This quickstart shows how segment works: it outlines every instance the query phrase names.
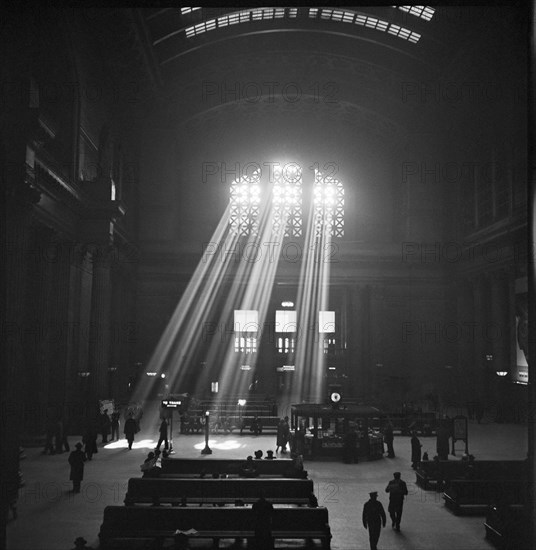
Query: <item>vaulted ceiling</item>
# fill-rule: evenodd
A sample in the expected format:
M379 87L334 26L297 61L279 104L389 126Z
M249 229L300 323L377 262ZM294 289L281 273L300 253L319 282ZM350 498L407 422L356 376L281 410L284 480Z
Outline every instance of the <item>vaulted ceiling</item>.
M136 76L138 82L144 82L148 112L163 108L170 123L191 125L227 123L239 120L282 120L299 112L316 120L350 124L384 140L398 141L404 134L440 125L433 93L445 94L445 85L464 85L473 81L494 80L494 71L508 66L512 41L525 30L520 10L507 6L448 6L401 8L392 6L338 8L174 8L97 9L88 13L95 22L113 70ZM427 89L443 84L443 89L437 88L427 95ZM299 93L301 101L292 101Z

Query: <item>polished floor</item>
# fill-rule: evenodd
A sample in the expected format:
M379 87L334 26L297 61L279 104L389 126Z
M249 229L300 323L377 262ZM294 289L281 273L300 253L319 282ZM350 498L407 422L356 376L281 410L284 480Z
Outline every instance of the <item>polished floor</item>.
M41 454L42 448L26 448L27 457L21 464L26 485L21 489L18 505L18 518L8 524L8 549L13 550L69 550L77 536L83 536L92 548L98 548L98 535L105 505L122 505L128 478L140 476L140 466L150 448L154 447L158 432L157 418L152 422L145 418L133 450L129 451L124 440L99 448L99 452L85 467L85 474L81 494L72 494L66 453L52 456ZM401 533L392 530L389 521L380 538L378 550L484 550L492 547L484 538L483 517L457 517L446 509L439 494L433 491L424 491L415 485L415 476L411 467L409 437L397 436L395 440L396 457L350 465L334 461L306 461L306 468L314 482L319 504L327 507L333 536L332 550L360 550L369 548L368 535L361 522L361 511L370 491L378 490L380 499L387 509L385 487L394 471L400 471L408 484L409 492L405 505ZM526 426L488 423L482 424L470 423L469 451L479 459L524 459L527 452ZM243 458L257 450L275 449L275 435L254 436L233 434L228 436L210 435L210 444L214 457ZM204 446L203 434L174 436L175 457L202 457L200 451ZM423 449L432 456L435 452L435 438L421 438ZM191 547L200 548L205 544L195 540ZM73 446L80 438L72 435L70 441ZM286 547L297 548L299 543L291 542Z

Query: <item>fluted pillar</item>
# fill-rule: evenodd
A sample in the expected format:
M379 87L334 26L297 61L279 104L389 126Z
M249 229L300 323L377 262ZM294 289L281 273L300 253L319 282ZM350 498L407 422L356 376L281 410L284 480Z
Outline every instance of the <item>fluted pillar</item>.
M364 289L358 285L354 285L349 289L350 295L350 306L348 314L347 331L348 336L347 369L352 396L353 395L362 399L366 394L366 387L367 367L364 350L364 344L365 328L368 313Z
M508 357L509 334L507 322L508 309L508 305L506 301L506 280L505 275L501 270L492 274L490 278L490 320L487 327L486 334L486 338L491 345L493 352L493 365L495 370L509 370Z
M0 488L3 496L8 483L16 478L18 467L18 451L22 417L22 385L21 374L25 367L22 334L24 322L24 300L26 288L27 259L25 253L28 248L30 221L33 204L39 200L39 194L32 188L33 172L26 160L26 148L32 117L29 98L30 80L28 70L31 57L31 37L35 35L32 18L15 10L4 10L2 17L2 62L0 66L0 73L3 86L3 103L0 112L0 155L0 183L3 202L2 235L0 242L0 268L5 286L0 307L2 314L2 367L0 375ZM8 510L7 498L0 498L0 550L6 549L6 521Z
M475 401L475 375L474 350L475 344L473 335L474 297L473 287L469 280L461 280L458 285L457 300L457 314L453 331L456 336L457 352L456 364L458 365L460 383L463 388L463 395L459 397L467 402L468 413L470 418L474 418L476 402Z
M474 304L474 312L472 332L471 338L474 342L474 349L473 360L475 371L476 396L479 407L485 407L489 401L489 387L487 373L488 366L486 359L486 355L492 351L490 346L488 346L484 338L486 329L489 323L489 298L487 281L485 276L481 275L473 280Z
M96 405L97 400L108 398L108 369L110 365L111 319L111 300L112 296L111 265L113 260L114 248L109 246L94 247L92 254L93 273L92 280L91 312L88 368L90 373L91 398Z

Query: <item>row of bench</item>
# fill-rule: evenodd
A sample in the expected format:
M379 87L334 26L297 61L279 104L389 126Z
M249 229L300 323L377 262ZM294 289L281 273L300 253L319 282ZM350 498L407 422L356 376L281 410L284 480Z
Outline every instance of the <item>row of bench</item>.
M261 493L274 504L305 505L310 504L310 498L313 493L313 481L308 479L281 479L277 478L231 479L141 478L131 478L128 482L128 490L124 501L125 505L146 504L158 505L165 504L177 505L202 504L251 504L256 501Z
M241 416L235 415L230 415L226 417L227 425L231 432L239 429L241 434L245 430L249 430L255 417L251 415L245 415ZM190 416L188 422L181 422L181 433L200 433L204 428L199 416ZM280 418L276 416L259 416L257 418L260 423L262 432L276 432L279 424ZM223 429L221 422L216 416L211 416L210 421L210 430L213 431L217 427L218 431Z
M501 550L534 550L532 545L528 541L528 537L530 521L529 515L525 506L518 504L515 504L502 507L498 506L489 506L484 525L486 533L486 538Z
M457 515L487 515L484 525L487 538L501 550L529 550L526 544L528 529L528 521L526 507L528 500L528 470L526 461L496 461L486 460L458 461L434 461L420 462L416 467L416 480L418 485L425 489L443 490L444 504Z
M312 480L280 477L292 470L293 461L288 459L255 460L254 465L261 477L253 478L238 478L239 469L244 465L244 461L233 459L181 459L169 458L163 460L160 478L133 478L129 480L124 506L109 506L105 508L103 521L99 535L101 548L107 550L138 547L147 543L161 549L168 539L174 539L180 531L188 538L212 539L212 548L219 548L221 539L248 539L248 548L255 548L254 513L247 505L255 502L261 493L275 505L297 506L273 509L272 539L293 539L320 540L324 549L330 549L331 534L327 508L317 506ZM199 476L205 474L226 474L231 477L206 478ZM203 508L202 504L213 504Z
M233 477L237 476L245 461L236 459L212 458L208 459L179 459L171 458L163 459L161 463L162 466L161 475L168 477L173 476L180 477L184 476L199 477L200 475L225 474ZM307 478L307 471L295 469L293 460L287 459L276 458L274 459L264 459L254 460L253 462L259 476L290 477L294 477Z
M426 490L435 489L439 491L446 487L451 480L458 479L466 479L469 475L474 479L487 479L506 480L526 475L527 469L526 461L514 460L503 461L481 460L470 461L454 460L433 460L431 461L422 461L417 464L415 469L417 485Z
M120 548L130 548L138 541L155 541L160 546L168 539L173 539L177 531L182 531L186 536L198 539L212 539L214 548L219 548L219 544L222 539L236 539L245 538L252 541L247 548L254 548L254 514L251 508L237 507L208 508L204 507L157 507L107 506L104 511L104 518L99 535L101 550L114 550ZM328 521L328 511L325 507L309 508L273 508L272 539L319 539L322 543L322 547L326 550L330 548L331 533Z
M466 515L470 514L479 515L485 515L490 505L504 502L515 504L522 504L526 502L527 498L527 482L518 478L517 479L503 480L488 479L482 480L451 480L449 484L445 489L443 496L446 506L450 509L457 515Z

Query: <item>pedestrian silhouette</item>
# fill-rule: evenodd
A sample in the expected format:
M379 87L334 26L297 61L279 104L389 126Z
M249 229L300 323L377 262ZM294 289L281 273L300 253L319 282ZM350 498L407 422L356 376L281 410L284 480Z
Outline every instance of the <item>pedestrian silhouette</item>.
M384 429L384 440L387 446L387 452L389 458L394 458L395 456L393 444L394 440L393 429L393 424L389 419Z
M386 515L382 503L377 500L377 491L369 492L370 498L365 504L363 510L362 519L364 527L369 531L370 550L377 550L377 546L382 526L385 527L386 523Z
M272 504L266 500L262 491L260 494L260 498L253 504L252 509L254 515L255 547L258 550L273 550L272 525L274 509Z
M86 459L86 455L82 450L83 445L80 442L75 444L76 450L72 451L69 456L68 461L70 465L70 479L73 483L73 492L80 493L81 482L83 478L84 470L84 463Z
M417 465L417 463L421 461L421 451L422 445L418 439L416 431L412 431L411 444L411 454L412 468L415 469Z
M388 509L392 522L392 527L398 531L400 531L400 526L403 508L404 497L408 494L407 484L402 480L400 472L396 472L393 474L394 478L387 485L386 490L389 494L389 504Z

